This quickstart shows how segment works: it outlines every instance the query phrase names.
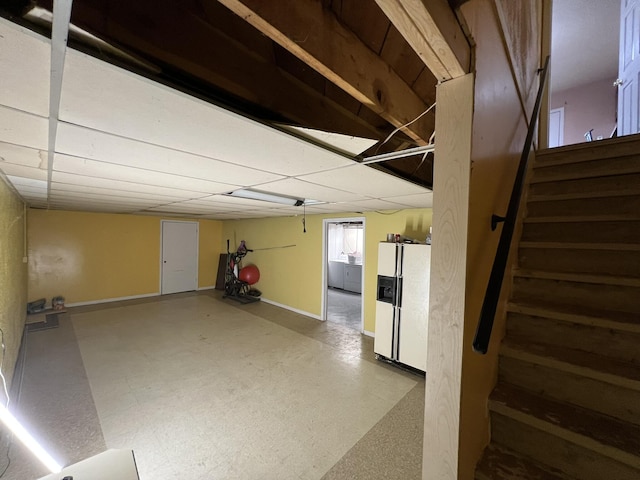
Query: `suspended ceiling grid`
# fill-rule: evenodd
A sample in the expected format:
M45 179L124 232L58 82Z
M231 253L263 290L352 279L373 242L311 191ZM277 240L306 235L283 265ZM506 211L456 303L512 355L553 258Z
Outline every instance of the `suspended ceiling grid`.
M301 214L301 208L223 196L226 192L245 187L324 202L306 208L308 213L397 209L431 206L431 190L356 163L352 159L133 74L71 49L66 53L50 186L48 182L48 141L51 40L0 19L0 67L3 79L0 95L0 170L28 203L35 207L129 213L168 214L224 219Z

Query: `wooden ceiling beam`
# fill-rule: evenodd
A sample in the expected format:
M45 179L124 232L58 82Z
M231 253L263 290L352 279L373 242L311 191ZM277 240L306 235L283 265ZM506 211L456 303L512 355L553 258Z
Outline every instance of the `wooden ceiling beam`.
M150 10L149 0L129 3L126 7L105 9L110 4L100 0L86 0L78 3L74 13L77 24L103 38L114 41L119 45L134 50L144 57L170 65L231 94L269 110L276 112L294 122L306 127L368 138L378 139L386 137L389 130L378 128L274 65L271 58L263 57L265 48L260 48L260 41L272 44L269 40L256 33L256 41L239 42L220 29L225 26L209 22L221 21L219 12L206 10L204 17L186 8L181 8L172 0L160 0L155 2L156 10ZM148 22L140 24L139 18L147 18ZM150 16L143 16L150 11L154 13ZM218 4L217 9L225 10Z
M444 81L461 76L469 72L471 52L466 38L454 14L446 0L374 0L404 37L418 55L439 81Z
M262 0L218 0L263 33L285 48L397 128L417 118L427 107L417 94L394 72L386 62L368 48L353 32L342 25L331 11L325 9L319 0L266 1ZM402 130L419 145L426 144L434 128L434 116L428 114Z

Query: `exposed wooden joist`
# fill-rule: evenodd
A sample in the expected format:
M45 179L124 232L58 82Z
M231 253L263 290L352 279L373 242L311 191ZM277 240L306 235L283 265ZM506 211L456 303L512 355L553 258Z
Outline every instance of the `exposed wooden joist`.
M439 81L443 81L458 77L468 73L470 64L470 48L462 30L446 0L374 0L385 13L422 60L433 73Z
M392 70L388 64L361 42L353 32L342 25L330 11L323 9L322 3L316 0L265 1L261 0L218 0L223 4L334 83L395 126L399 127L414 119L428 107L411 88ZM404 129L405 133L419 144L426 144L434 126L433 116L425 116Z
M140 24L139 19L150 9L148 1L131 3L126 6L106 10L107 4L93 0L78 5L74 13L74 22L101 37L109 39L148 58L170 65L236 96L275 112L292 121L307 127L369 138L382 138L389 134L387 130L377 129L368 122L277 67L267 55L272 54L271 41L258 34L256 41L241 42L231 37L222 29L225 18L221 17L220 10L227 10L223 7L214 3L215 9L204 8L204 12L195 12L170 0L161 0L154 3L154 14L148 23ZM236 17L233 13L227 11L227 16Z

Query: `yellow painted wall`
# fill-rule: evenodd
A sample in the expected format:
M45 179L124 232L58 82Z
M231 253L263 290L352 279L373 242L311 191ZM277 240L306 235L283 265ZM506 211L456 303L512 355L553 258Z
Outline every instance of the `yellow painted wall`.
M231 249L235 250L241 240L245 240L249 248L258 250L246 256L242 265L256 264L261 274L259 283L254 286L262 292L264 298L317 316L321 315L321 301L323 289L322 266L322 239L323 219L365 217L365 256L363 260L365 271L365 279L363 287L364 301L365 330L371 332L375 331L375 293L377 278L377 243L386 240L386 233L397 233L423 241L428 233L432 215L431 209L409 209L400 211L368 212L363 214L351 213L342 213L327 215L307 215L306 220L307 233L303 233L302 216L228 221L224 222L221 248L226 249L226 239L230 239ZM293 245L287 248L271 248Z
M527 125L519 97L519 90L529 113L537 90L537 77L535 71L539 63L540 39L540 0L471 0L462 6L462 11L476 43L476 76L472 146L472 172L470 180L466 294L460 430L459 479L473 479L476 464L490 438L487 399L496 382L499 343L504 333L504 317L505 295L500 305L488 355L482 356L472 352L472 344L488 279L498 242L500 229L493 233L490 229L490 218L493 213L503 214L506 210L520 156L525 140ZM500 15L505 23L507 49L502 41ZM515 74L512 75L509 59L511 57Z
M3 333L6 349L2 371L7 381L11 381L21 342L26 315L27 291L27 271L26 266L23 262L24 250L24 233L25 223L23 202L10 190L0 178L0 327ZM5 401L4 394L0 394L0 398Z
M160 281L160 258L161 218L144 216L30 209L28 216L28 238L29 258L28 271L29 299L33 300L43 297L49 300L56 295L64 296L67 304L88 302L141 295L158 294ZM221 222L213 220L199 220L199 288L215 285L219 254Z

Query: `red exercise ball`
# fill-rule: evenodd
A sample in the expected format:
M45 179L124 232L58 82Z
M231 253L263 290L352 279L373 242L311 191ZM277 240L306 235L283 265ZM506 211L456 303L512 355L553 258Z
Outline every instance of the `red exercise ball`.
M245 282L250 285L253 285L259 281L260 276L260 272L256 265L249 265L244 267L240 270L239 277L240 280Z

